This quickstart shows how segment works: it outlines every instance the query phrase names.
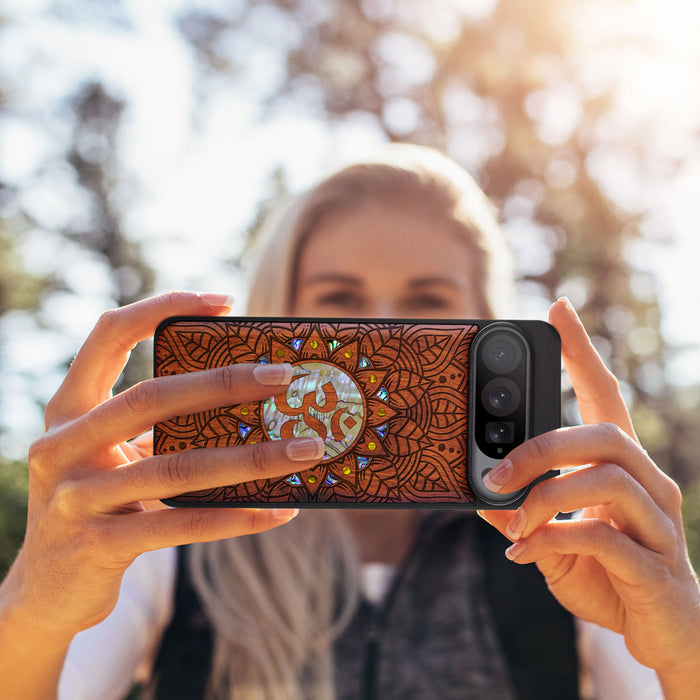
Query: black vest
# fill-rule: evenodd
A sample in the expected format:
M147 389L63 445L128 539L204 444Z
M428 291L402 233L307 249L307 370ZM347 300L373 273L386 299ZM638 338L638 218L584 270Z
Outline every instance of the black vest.
M453 698L516 698L520 700L579 700L573 619L551 595L535 565L515 565L502 554L510 542L472 513L442 511L430 514L402 568L384 606L377 610L364 603L335 645L337 697L361 700ZM190 579L186 562L187 547L180 548L173 618L165 632L155 665L151 690L154 698L190 700L203 697L211 663L213 643L211 628ZM481 637L469 637L467 625L494 631L496 654L481 649ZM475 690L482 668L475 668L471 651L485 652L476 665L487 666L482 673L499 675L480 690ZM508 686L508 692L497 690Z

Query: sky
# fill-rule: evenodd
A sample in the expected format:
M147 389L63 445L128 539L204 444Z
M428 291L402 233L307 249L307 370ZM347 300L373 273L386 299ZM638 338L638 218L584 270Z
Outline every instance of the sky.
M15 183L35 182L23 192L23 203L41 223L28 237L23 260L29 270L43 272L55 269L57 259L65 261L62 272L81 293L79 302L72 295L55 295L42 311L45 318L61 318L60 333L33 335L33 323L21 315L5 321L2 361L7 371L6 393L15 396L12 405L0 402L1 421L17 436L5 449L18 454L38 421L20 424L22 414L36 415L26 388L33 370L49 353L60 359L74 352L101 311L111 306L111 290L97 261L83 258L45 233L82 209L68 174L46 165L47 158L66 135L57 103L86 77L98 76L129 101L120 137L128 183L122 195L130 202L127 230L134 238L143 241L150 260L169 259L158 280L158 289L189 288L234 292L244 303L245 286L224 261L237 253L237 233L245 228L265 195L268 173L281 164L292 189L303 189L332 168L369 153L384 139L375 126L361 117L330 127L299 109L262 120L260 101L280 77L280 66L251 45L249 60L256 63L255 79L212 95L195 130L197 72L172 20L179 10L223 1L125 0L134 31L116 31L107 24L61 23L41 16L47 0L0 1L0 13L13 17L12 27L0 33L0 73L4 84L13 84L13 112L0 122L0 177ZM652 118L661 124L651 151L682 158L683 166L673 174L660 169L652 183L641 183L626 163L590 159L618 200L634 208L641 203L651 209L648 240L627 251L637 268L649 270L656 278L663 310L663 332L671 343L695 348L669 369L669 378L675 382L700 381L700 332L696 321L700 298L697 201L700 190L700 47L700 4L683 0L632 0L614 12L605 1L592 0L580 19L581 33L596 43L586 59L590 82L618 79L618 122L609 124L610 135ZM541 109L545 137L557 139L576 121L576 104L564 93L550 96ZM606 53L605 34L623 26L633 35L647 36L653 50ZM492 0L450 0L477 17L490 11ZM60 382L60 374L48 371L38 382L41 398L48 399ZM535 301L521 315L544 315L543 301ZM651 82L662 86L651 93L648 87ZM34 177L43 167L47 177Z

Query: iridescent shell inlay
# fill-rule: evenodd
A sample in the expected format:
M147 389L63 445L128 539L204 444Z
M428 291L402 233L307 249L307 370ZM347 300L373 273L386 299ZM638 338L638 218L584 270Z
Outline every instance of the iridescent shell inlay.
M366 411L364 395L355 380L341 368L323 361L302 361L294 365L292 380L285 395L267 399L263 404L263 427L269 439L281 439L297 437L320 436L326 443L325 460L333 459L345 453L353 444L364 428Z

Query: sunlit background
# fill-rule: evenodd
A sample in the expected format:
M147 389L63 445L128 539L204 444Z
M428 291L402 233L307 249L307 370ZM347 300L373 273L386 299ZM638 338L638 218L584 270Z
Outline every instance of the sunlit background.
M42 406L57 388L68 363L101 310L162 290L181 288L233 292L246 300L239 259L264 210L283 194L300 190L334 167L362 156L388 140L412 141L444 149L469 169L500 208L503 224L517 259L521 290L520 316L544 317L549 300L565 292L579 309L605 359L620 378L644 442L663 467L683 484L694 512L687 517L699 524L700 374L698 197L700 188L700 4L683 0L342 0L19 0L0 5L0 461L5 474L17 474L29 444L42 428ZM136 356L125 381L148 375L148 352ZM565 419L576 420L575 407L567 402ZM12 487L21 490L22 476L13 476Z

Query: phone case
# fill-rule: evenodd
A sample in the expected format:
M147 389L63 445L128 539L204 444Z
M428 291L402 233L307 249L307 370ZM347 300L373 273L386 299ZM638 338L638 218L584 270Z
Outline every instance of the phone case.
M477 334L493 321L410 321L382 320L176 317L163 322L156 333L154 352L155 376L203 370L234 363L287 362L293 364L293 379L286 393L266 400L219 408L158 423L154 429L154 453L165 454L187 449L252 444L259 441L317 434L327 442L326 455L316 467L281 478L255 481L188 493L165 501L168 505L267 506L293 505L353 507L514 507L513 498L487 503L472 486L468 467L470 396L470 349ZM559 427L560 366L558 336L548 324L535 321L512 322L526 338L532 358L531 404L545 403L528 415L527 435Z

